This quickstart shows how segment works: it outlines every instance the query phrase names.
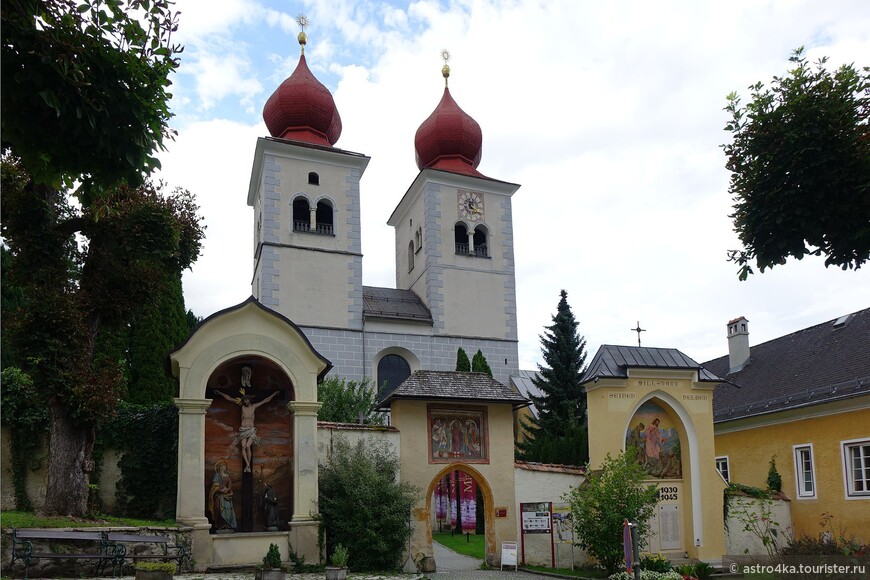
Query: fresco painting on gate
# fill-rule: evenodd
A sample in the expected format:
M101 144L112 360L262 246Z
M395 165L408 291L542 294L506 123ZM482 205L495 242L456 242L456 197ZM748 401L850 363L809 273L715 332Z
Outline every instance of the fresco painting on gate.
M431 450L430 461L435 462L448 462L456 460L469 461L485 461L487 457L485 434L486 425L484 412L476 410L430 409L429 414L429 419Z
M651 401L642 404L631 420L626 435L626 450L634 448L637 460L653 478L682 478L681 449L679 435L673 422L660 405Z

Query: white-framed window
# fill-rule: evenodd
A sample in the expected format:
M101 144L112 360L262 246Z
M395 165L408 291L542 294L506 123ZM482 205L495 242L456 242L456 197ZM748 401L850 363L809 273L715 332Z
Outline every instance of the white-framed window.
M841 441L843 457L844 478L846 499L870 499L870 439Z
M794 456L795 478L796 485L797 499L809 499L816 498L816 481L814 469L813 448L812 444L793 445Z
M716 468L725 480L725 481L730 483L730 471L729 460L728 456L720 456L715 458L715 462Z

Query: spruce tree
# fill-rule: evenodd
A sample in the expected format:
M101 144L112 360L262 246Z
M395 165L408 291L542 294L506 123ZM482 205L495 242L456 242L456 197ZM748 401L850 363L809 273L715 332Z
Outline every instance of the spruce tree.
M463 372L471 372L471 363L464 349L460 347L457 353L456 371Z
M585 366L586 354L585 350L586 340L577 333L578 326L567 300L567 292L562 289L556 313L552 318L553 323L540 337L542 353L545 365L539 364L537 376L531 379L542 395L529 395L537 410L537 416L531 416L523 423L528 435L517 444L518 455L523 460L558 463L583 464L588 458L588 443L586 423L586 393L579 383Z

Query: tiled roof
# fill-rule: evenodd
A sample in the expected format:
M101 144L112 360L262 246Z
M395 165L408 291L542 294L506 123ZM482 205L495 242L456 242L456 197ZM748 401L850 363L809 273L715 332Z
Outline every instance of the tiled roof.
M515 461L515 467L522 470L556 473L561 473L573 475L586 475L586 469L581 467L575 466L556 464L551 464L532 462Z
M729 359L728 355L706 362L703 366L728 380L716 388L713 401L715 423L870 394L870 308L843 317L804 329L788 335L750 347L750 361L739 371L728 375Z
M605 345L602 345L597 352L581 378L581 384L585 384L599 378L628 378L628 368L652 368L684 370L697 370L700 382L721 382L720 378L677 349Z
M420 299L413 291L379 287L363 286L363 315L368 318L381 318L408 320L432 324L432 317L430 312Z
M490 402L509 403L516 407L527 405L529 401L512 388L493 379L484 373L468 373L464 372L420 370L415 372L378 403L377 408L388 408L395 399L427 399L447 401L452 400L480 402Z

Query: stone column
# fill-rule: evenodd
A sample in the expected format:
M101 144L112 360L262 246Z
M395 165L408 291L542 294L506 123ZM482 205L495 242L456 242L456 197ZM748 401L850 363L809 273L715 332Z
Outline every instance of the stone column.
M292 401L287 405L293 417L294 458L293 463L293 507L292 522L314 521L313 515L317 510L318 486L317 416L317 412L322 404L318 402Z
M310 230L311 232L315 232L317 231L316 226L316 213L317 209L315 205L314 207L310 207Z
M293 416L294 449L293 470L293 513L289 524L290 542L297 554L305 557L306 561L315 562L320 561L320 553L318 545L318 523L314 516L317 512L318 484L317 415L321 403L314 401L293 401L287 404Z
M205 514L205 415L213 400L208 399L197 399L175 398L174 402L179 411L179 422L176 519L179 524L192 527L192 556L199 566L208 565L212 560L209 532L211 525Z
M469 255L475 255L474 238L474 231L470 229L467 231Z

